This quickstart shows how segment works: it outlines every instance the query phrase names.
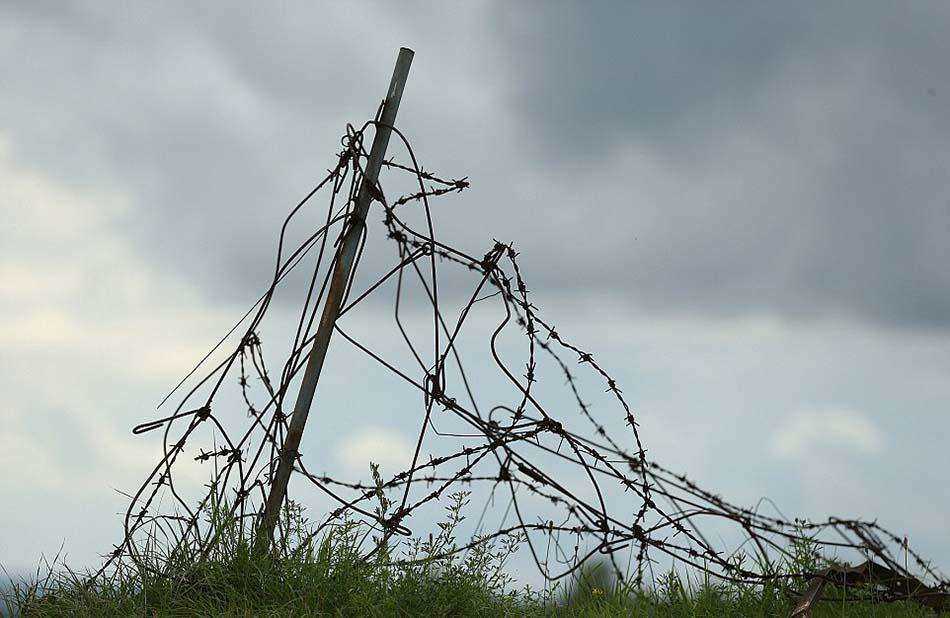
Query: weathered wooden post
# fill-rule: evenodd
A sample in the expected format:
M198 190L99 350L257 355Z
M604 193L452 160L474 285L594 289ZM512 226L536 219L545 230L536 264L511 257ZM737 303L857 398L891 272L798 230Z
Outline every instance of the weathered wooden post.
M365 223L365 219L374 194L379 172L383 162L408 74L414 52L407 48L401 48L397 60L374 139L353 212L348 221L349 226L335 256L332 277L321 317L285 439L282 446L277 470L271 482L270 491L255 536L255 551L262 554L269 548L296 458L299 446L335 324L341 305Z

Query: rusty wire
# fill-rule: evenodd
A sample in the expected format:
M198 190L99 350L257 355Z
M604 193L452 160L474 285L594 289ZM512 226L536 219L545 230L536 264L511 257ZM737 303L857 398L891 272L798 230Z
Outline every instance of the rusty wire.
M415 363L401 363L385 358L336 324L338 340L349 342L421 395L415 455L404 470L376 485L311 473L298 454L294 471L337 504L313 530L314 536L348 516L368 523L381 534L369 554L392 537L412 534L407 524L415 512L460 487L485 486L492 505L499 494L507 497L507 515L495 529L486 528L484 511L474 540L449 551L458 552L514 535L523 540L539 572L549 581L569 576L595 556L608 560L617 574L639 584L656 557L663 557L729 581L756 583L781 576L807 578L815 573L779 573L767 567L791 556L790 543L808 537L826 551L853 550L904 578L929 578L934 593L946 594L950 583L896 535L872 521L832 518L818 523L772 516L730 503L648 458L638 428L637 416L615 380L592 354L557 331L532 302L513 245L494 241L483 256L472 256L442 241L436 236L429 199L469 188L467 179L443 179L421 168L404 134L393 128L409 156L407 163L383 162L392 174L409 174L419 189L388 202L381 184L373 192L396 256L391 268L358 294L350 281L340 316L352 311L384 285L395 285L394 321ZM163 430L163 456L133 496L124 517L124 535L99 572L123 560L137 561L143 550L141 537L148 528L148 539L162 538L175 551L200 555L215 543L215 527L202 524L203 511L223 504L238 521L252 521L258 516L285 437L291 383L306 363L318 308L324 299L333 262L358 191L366 158L364 132L378 123L371 120L358 129L348 125L335 166L290 212L281 229L272 283L246 315L162 402L176 394L242 324L245 328L238 344L223 360L186 391L172 414L137 425L133 433ZM290 353L277 375L268 372L258 332L280 283L308 257L315 262ZM495 402L486 415L467 373L456 342L474 306L495 303L497 320L489 342L490 362L517 393L511 401ZM413 301L427 304L432 315L432 350L422 350L406 333L399 313L407 282L411 280L422 290ZM185 456L214 464L206 495L192 503L176 490L175 463ZM288 229L322 189L329 195L324 224L290 251L285 246ZM760 568L749 567L726 548L715 546L702 531L707 520L726 524L740 532ZM620 433L608 429L582 395L581 376L600 382L626 428ZM562 410L570 403L576 413L555 415L536 392L542 376L541 358L553 363L554 380L562 380L568 391L554 406ZM454 452L427 453L427 436L449 415L467 429ZM248 418L242 433L227 431L221 415L240 418L233 407L215 408L215 398L226 384L238 383ZM438 284L448 275L456 282L470 278L472 291L456 314L448 314ZM527 349L517 369L499 350L499 339L515 331ZM580 470L586 488L581 493L545 469L550 461ZM199 426L214 426L215 443L194 448L192 440ZM561 517L542 517L528 510L528 497L545 503ZM423 229L412 228L400 214L407 208L422 208ZM391 513L372 509L380 490L393 493ZM624 550L634 562L635 574L623 568L616 557ZM623 509L614 508L606 490L622 492ZM264 389L264 402L255 402L250 388L256 382ZM900 554L915 561L913 570L901 564ZM209 390L196 400L200 388Z

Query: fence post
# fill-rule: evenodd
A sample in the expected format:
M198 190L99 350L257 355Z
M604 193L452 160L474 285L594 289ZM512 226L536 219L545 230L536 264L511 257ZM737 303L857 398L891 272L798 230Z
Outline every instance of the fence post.
M270 545L295 461L298 456L298 449L334 327L350 275L369 207L372 200L380 169L383 162L400 102L414 52L404 47L400 49L392 77L352 215L348 220L348 228L335 257L333 274L321 317L285 439L280 452L277 470L271 482L270 490L255 536L254 551L263 554Z

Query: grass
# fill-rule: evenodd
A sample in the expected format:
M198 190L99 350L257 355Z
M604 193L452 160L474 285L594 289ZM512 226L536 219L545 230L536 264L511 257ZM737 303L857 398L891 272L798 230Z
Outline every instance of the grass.
M148 543L142 561L91 582L78 574L49 567L45 577L16 583L2 595L7 615L31 616L457 616L593 616L720 617L787 616L792 605L785 583L763 586L728 585L671 573L658 577L653 589L632 589L611 580L604 565L593 565L582 572L567 589L544 591L516 587L505 566L518 547L517 537L446 558L439 556L455 545L455 530L463 519L464 494L457 494L450 500L446 522L440 523L438 535L412 541L401 549L414 561L408 563L395 560L395 551L380 550L367 560L362 549L371 533L364 525L346 521L329 532L318 542L307 542L309 528L299 509L285 511L284 523L290 539L276 557L254 555L239 524L214 512L207 521L219 538L205 559L189 554L171 555L157 543ZM877 605L847 602L832 590L832 599L821 603L814 616L911 617L935 616L914 603ZM800 548L798 561L815 561L814 554L805 542Z

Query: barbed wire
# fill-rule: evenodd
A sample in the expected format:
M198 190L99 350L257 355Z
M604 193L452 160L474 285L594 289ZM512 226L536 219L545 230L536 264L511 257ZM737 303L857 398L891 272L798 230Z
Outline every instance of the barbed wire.
M445 179L421 168L405 134L392 127L408 155L408 162L383 161L386 170L412 178L418 189L389 201L380 183L372 193L382 212L386 236L396 251L390 268L357 294L352 276L341 306L341 317L361 306L382 286L395 286L392 318L412 361L403 363L381 354L336 323L336 334L422 397L412 459L401 472L371 484L312 473L297 453L294 471L335 505L311 533L312 538L348 517L360 519L379 532L370 556L393 537L413 534L407 524L414 514L460 487L485 487L486 503L471 542L447 549L438 559L515 535L523 540L538 572L549 581L573 575L591 558L604 557L618 576L639 584L659 556L731 582L762 583L778 577L813 577L815 573L781 573L770 567L792 557L792 544L806 539L825 551L853 550L906 579L927 578L926 594L947 595L949 581L899 536L872 521L831 518L819 523L764 515L757 509L736 506L648 458L637 418L617 382L594 355L559 332L533 304L513 245L496 241L478 258L438 239L429 200L468 189L468 178ZM316 313L325 298L339 244L349 225L368 155L364 147L364 132L379 124L378 118L357 128L348 124L336 164L290 212L281 228L272 283L248 312L162 401L160 408L185 386L236 331L245 328L236 347L185 391L173 413L135 426L135 435L162 429L162 456L132 497L123 519L124 535L98 573L124 560L152 569L141 554L160 535L173 554L204 556L217 542L215 526L203 525L202 512L221 507L240 521L254 522L260 514L288 426L287 398L312 346ZM280 284L309 258L314 264L288 356L276 374L267 368L259 332ZM491 304L495 316L489 342L490 358L479 362L479 371L491 366L516 395L509 401L495 401L486 414L463 362L458 340L474 310ZM213 426L213 443L200 445L193 461L214 464L204 497L192 502L178 490L175 471L200 427ZM291 250L286 248L289 228L322 190L328 195L325 222ZM741 535L759 567L747 567L739 550L715 546L703 532L705 520L725 524ZM432 312L430 351L414 343L404 323L403 310L409 301ZM450 315L439 292L444 270L452 273L453 286L470 279L470 293L458 312ZM601 420L582 394L587 381L599 381L616 414L614 421ZM553 371L567 390L554 407L574 406L576 413L556 415L537 390ZM218 410L215 401L226 385L237 383L247 418L238 432L225 426L239 422L232 404ZM520 364L505 361L501 341L513 333L526 345ZM501 524L489 529L486 515L498 495L508 496ZM455 438L456 449L439 455L427 450L430 435ZM627 551L637 566L633 576L616 561L618 552ZM409 225L402 211L421 208L422 226ZM382 491L394 494L388 509L372 508ZM450 416L465 433L438 430ZM552 465L578 471L576 477L551 472ZM914 559L914 572L900 563L899 554ZM365 228L356 263L361 261L366 240ZM263 391L263 400L255 401L255 384ZM542 369L541 359L548 359L552 372ZM410 282L417 290L408 302ZM278 537L288 534L279 522ZM619 421L621 432L608 428Z

